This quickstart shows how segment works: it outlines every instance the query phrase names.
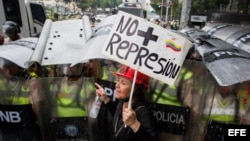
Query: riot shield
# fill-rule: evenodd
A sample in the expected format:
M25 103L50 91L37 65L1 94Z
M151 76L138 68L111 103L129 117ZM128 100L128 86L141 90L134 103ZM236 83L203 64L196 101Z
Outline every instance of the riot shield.
M71 140L75 140L88 141L93 137L89 133L90 128L88 120L88 112L92 103L92 99L95 95L95 91L94 82L92 77L82 77L75 81L71 81L64 77L58 77L54 78L43 78L42 80L44 85L46 101L45 102L45 112L43 116L44 124L44 129L45 133L44 135L47 139L52 141L56 140L60 141Z
M204 71L204 69L200 69L205 66L200 62L188 60L185 60L180 74L179 74L175 84L173 85L168 85L154 79L151 79L149 94L148 98L151 103L150 107L153 115L156 119L157 123L157 128L160 130L161 140L162 141L168 140L181 141L185 140L190 137L190 131L193 126L190 122L190 117L193 121L196 117L193 117L198 114L197 108L200 102L195 100L199 99L199 97L198 86L194 85L196 80L197 82L200 75L201 77L201 72L198 71Z
M209 72L203 63L199 61L194 61L188 60L190 61L187 61L193 73L193 79L192 77L193 85L189 85L183 86L185 88L183 93L182 91L182 95L183 94L185 98L184 97L183 105L190 107L190 120L185 140L192 141L202 141L201 137L203 133L203 127L200 127L199 121L201 120L201 113L200 109L202 108L202 96L206 95L207 90L210 90L209 86L206 84L209 79L211 76Z
M20 141L42 141L42 135L40 127L40 116L42 112L41 107L42 107L42 103L44 99L40 85L41 83L37 80L27 80L23 78L13 77L8 78L6 77L0 76L0 120L0 140L7 141L17 140Z
M242 121L249 121L248 110L249 112L249 92L248 88L249 86L249 82L244 82L228 86L220 86L208 71L207 73L206 80L203 81L202 93L201 97L200 106L200 120L198 120L197 124L199 128L199 139L196 140L213 141L220 141L225 139L228 134L227 129L234 127L241 128L245 128L245 124L250 124Z

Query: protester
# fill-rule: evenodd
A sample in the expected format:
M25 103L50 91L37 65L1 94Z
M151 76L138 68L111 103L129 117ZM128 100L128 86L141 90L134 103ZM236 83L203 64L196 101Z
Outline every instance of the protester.
M17 40L23 38L18 34L21 32L20 28L18 24L12 21L6 21L2 26L2 31L8 38L5 39L4 43L6 43Z
M104 89L97 83L95 83L96 87L97 87L96 91L96 95L100 97L104 104L104 106L108 106L114 117L113 129L114 133L113 137L115 141L136 141L140 140L147 141L158 141L158 133L155 127L155 124L152 118L152 114L149 109L147 101L144 98L148 87L149 77L139 72L138 72L133 93L131 104L131 108L129 108L129 101L130 93L132 89L132 81L135 74L135 70L124 65L123 65L118 72L113 73L118 77L118 81L116 82L115 97L118 101L118 105L114 107L111 100L105 93Z
M120 68L121 64L113 60L99 59L99 64L97 69L99 70L97 79L98 78L96 82L101 85L106 89L109 90L105 93L112 99L113 103L113 105L116 106L115 103L117 103L117 100L115 100L114 95L115 88L115 84L116 76L112 73L115 72ZM95 120L91 119L88 121L93 121L93 123L97 124L96 130L94 125L90 127L94 127L93 130L96 138L99 138L99 140L104 141L110 141L110 137L111 139L113 134L113 129L112 125L113 121L113 117L111 113L110 115L109 109L105 106L101 106L101 108L98 114L98 118ZM106 127L107 128L102 128L102 127Z

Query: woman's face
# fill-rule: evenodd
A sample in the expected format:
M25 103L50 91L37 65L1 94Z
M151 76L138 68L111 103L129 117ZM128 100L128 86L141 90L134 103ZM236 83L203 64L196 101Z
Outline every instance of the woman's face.
M124 77L118 77L118 79L116 83L115 96L117 99L125 99L129 97L132 85L132 82L128 79Z

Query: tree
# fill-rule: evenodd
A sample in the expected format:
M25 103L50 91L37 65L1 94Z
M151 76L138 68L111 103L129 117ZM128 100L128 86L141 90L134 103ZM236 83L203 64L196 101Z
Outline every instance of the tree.
M214 12L219 12L220 7L222 6L222 7L227 5L228 4L228 0L193 0L192 5L192 10L191 10L192 12L190 13L199 13Z
M95 8L91 6L94 4L94 0L81 0L78 5L78 7L80 7L83 11L88 8L90 8L88 7Z
M72 2L72 0L63 0L66 4Z
M122 0L78 0L78 4L79 2L78 7L79 7L84 10L87 8L91 7L92 9L96 9L97 7L106 8L114 8L118 6L118 4L122 3ZM71 0L66 0L69 1Z
M238 0L239 2L238 7L239 13L250 13L250 1L248 0Z

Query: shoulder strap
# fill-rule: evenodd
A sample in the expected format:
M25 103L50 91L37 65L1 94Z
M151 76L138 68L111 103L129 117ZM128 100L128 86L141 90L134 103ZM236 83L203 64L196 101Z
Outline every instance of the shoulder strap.
M135 111L136 111L146 106L140 106L136 108Z

